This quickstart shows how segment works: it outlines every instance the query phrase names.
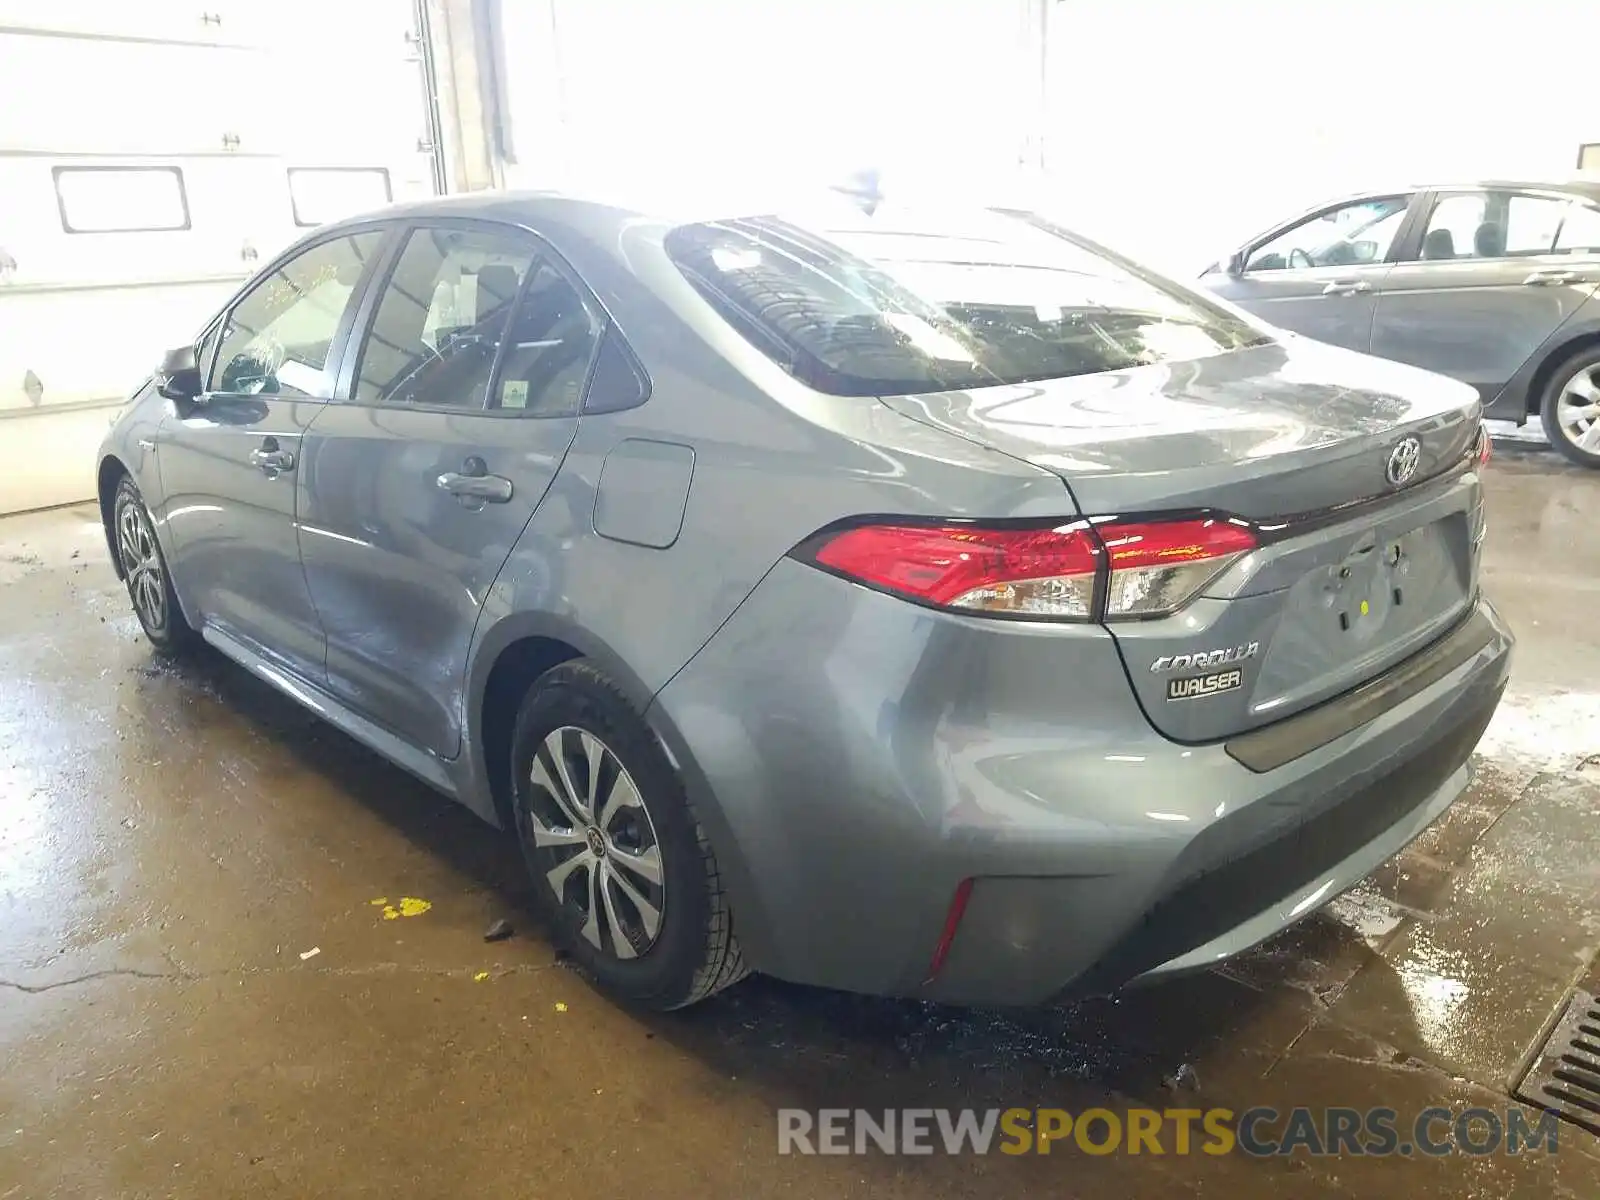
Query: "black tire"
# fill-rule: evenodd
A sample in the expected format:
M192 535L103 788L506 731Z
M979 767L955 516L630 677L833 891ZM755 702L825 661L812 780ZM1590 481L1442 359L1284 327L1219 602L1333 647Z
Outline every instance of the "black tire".
M693 1004L738 981L747 973L732 927L732 916L712 848L661 745L621 690L590 662L581 659L562 664L541 676L528 691L517 715L511 750L516 832L531 878L535 900L555 939L606 991L627 1002L662 1012ZM564 808L536 775L561 791L550 741L565 749L565 776L582 804L588 791L588 810ZM634 888L634 894L661 905L653 934L624 889L596 899L596 888L607 888L607 873ZM622 868L631 862L622 842L646 854L658 847L660 891L644 876ZM603 836L596 817L607 808L603 798L624 779L631 780L640 805L615 805ZM597 786L591 789L586 751L597 740L604 750ZM575 859L606 866L567 868L558 894L550 875Z
M1572 382L1584 373L1594 373L1591 377L1600 376L1600 345L1592 345L1579 350L1559 363L1552 372L1543 393L1539 398L1539 411L1544 431L1551 445L1573 462L1589 468L1600 468L1600 450L1589 450L1579 445L1563 425L1558 411L1562 396Z
M117 486L112 513L111 542L136 615L153 649L164 655L173 656L187 651L200 640L186 620L171 582L171 577L142 496L131 478L124 476Z

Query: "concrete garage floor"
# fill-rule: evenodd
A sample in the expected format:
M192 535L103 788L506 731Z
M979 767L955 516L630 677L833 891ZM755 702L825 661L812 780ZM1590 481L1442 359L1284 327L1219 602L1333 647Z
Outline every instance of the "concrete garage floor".
M1507 1078L1571 986L1592 970L1600 937L1600 775L1585 764L1600 748L1599 481L1545 452L1504 453L1492 464L1487 586L1522 637L1512 691L1481 749L1473 788L1416 846L1328 913L1221 972L1071 1009L995 1014L871 1000L754 980L706 1006L668 1018L634 1016L599 996L530 929L515 852L485 827L215 656L178 669L152 661L110 569L92 505L0 523L0 1197L443 1196L1085 1196L1594 1197L1600 1194L1600 1140L1565 1126L1558 1154L1403 1159L1088 1156L1067 1145L1048 1157L777 1157L775 1111L782 1107L1139 1106L1388 1105L1407 1117L1430 1105L1504 1107ZM503 915L519 925L512 941L485 945L482 930ZM386 917L407 896L432 905L419 915Z

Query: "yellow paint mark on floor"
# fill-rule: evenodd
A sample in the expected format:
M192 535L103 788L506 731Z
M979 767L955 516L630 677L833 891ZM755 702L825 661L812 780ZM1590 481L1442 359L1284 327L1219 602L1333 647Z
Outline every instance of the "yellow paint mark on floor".
M563 1002L556 1002L554 1006L556 1012L563 1013L568 1010L568 1006Z
M393 920L402 917L412 917L422 915L431 909L431 903L423 899L412 897L401 897L398 907L388 904L386 900L382 901L383 905L382 916L384 920Z
M388 905L388 901L387 897L379 897L369 901L369 905L377 907L384 907Z
M490 976L490 972L486 971L480 971L474 975L474 981L479 982L487 980Z

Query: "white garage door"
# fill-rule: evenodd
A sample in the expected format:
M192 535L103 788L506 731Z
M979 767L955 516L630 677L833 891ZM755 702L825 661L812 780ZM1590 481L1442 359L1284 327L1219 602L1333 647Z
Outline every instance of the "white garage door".
M245 275L310 226L388 201L435 190L428 109L409 0L55 0L0 0L0 513L80 500L93 493L92 454L116 407L149 371L163 349L185 342Z
M556 0L542 5L505 2L502 17L506 45L517 47L517 70L506 72L505 87L513 159L504 170L512 186L710 188L829 181L871 164L897 184L956 190L1014 173L1037 105L1038 62L1030 60L1031 3L1019 0Z

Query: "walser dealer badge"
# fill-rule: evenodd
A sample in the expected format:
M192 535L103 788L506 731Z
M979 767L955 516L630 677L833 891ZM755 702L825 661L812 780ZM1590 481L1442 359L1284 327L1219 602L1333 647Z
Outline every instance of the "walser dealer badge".
M1243 681L1242 670L1236 666L1226 669L1196 676L1169 679L1166 688L1166 700L1175 701L1212 696L1241 687ZM1241 661L1254 657L1259 651L1259 642L1222 650L1160 657L1151 666L1152 674L1224 665Z

